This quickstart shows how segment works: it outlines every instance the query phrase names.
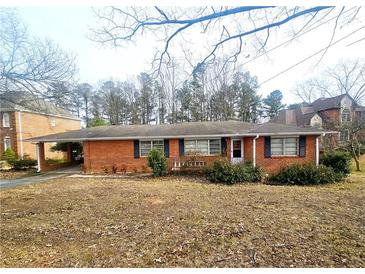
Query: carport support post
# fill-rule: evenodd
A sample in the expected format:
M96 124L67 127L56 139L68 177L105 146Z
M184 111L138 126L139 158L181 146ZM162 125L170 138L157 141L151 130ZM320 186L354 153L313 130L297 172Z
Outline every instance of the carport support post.
M69 143L67 145L67 162L72 162L72 145L73 144Z
M37 154L37 161L38 167L37 172L39 172L43 170L45 165L45 158L44 143L42 142L40 142L36 144Z

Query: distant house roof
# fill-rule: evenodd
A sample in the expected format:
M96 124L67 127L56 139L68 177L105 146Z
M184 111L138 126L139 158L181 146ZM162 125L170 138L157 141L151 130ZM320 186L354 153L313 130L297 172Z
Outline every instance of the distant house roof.
M228 121L206 122L189 122L177 124L149 125L128 125L104 126L71 131L67 132L32 138L27 140L33 142L65 142L91 140L111 140L142 139L177 138L222 137L245 136L255 136L258 134L262 136L269 135L318 135L326 132L326 131L310 128L306 128L280 124L271 123L257 124L230 120Z
M302 126L306 126L310 125L310 122L313 117L314 116L324 110L340 108L341 106L341 102L346 96L351 99L354 103L355 111L365 111L365 107L359 106L357 104L348 94L344 94L329 98L320 98L310 104L306 103L299 104L294 108L281 110L277 116L271 122L291 125Z
M315 101L311 104L313 107L314 111L320 111L328 109L339 108L341 107L341 102L343 98L347 96L352 100L354 100L347 94L343 94L341 95L329 98L320 98Z
M68 111L64 109L59 107L52 103L43 99L33 98L29 96L24 96L15 95L11 96L8 96L1 98L0 111L26 111L44 114L63 117L71 119L81 120Z

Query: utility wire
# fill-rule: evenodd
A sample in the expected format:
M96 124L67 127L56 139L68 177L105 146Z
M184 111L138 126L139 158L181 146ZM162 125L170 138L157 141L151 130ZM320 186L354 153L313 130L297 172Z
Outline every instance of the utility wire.
M267 79L258 85L260 86L274 79L284 73L303 63L304 62L317 55L328 48L331 47L352 35L360 30L365 28L365 26L363 26L356 30L343 37L331 44L325 47L311 55L305 58L293 65L278 73L271 77Z
M364 38L362 38L347 45L346 46L348 47L364 40L365 40L365 36Z
M306 30L307 31L302 32L294 37L284 42L283 42L276 46L262 53L243 63L242 65L245 65L259 58L264 55L281 47L287 44L309 32L316 29L325 24L337 18L339 16L337 15L333 17L332 17L327 20L311 28ZM347 13L356 8L357 7L354 7L342 13L343 15ZM311 25L313 26L313 24Z

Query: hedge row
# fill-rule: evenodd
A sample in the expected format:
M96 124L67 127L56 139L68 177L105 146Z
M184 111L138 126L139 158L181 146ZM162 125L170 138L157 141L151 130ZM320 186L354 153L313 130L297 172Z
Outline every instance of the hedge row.
M269 184L292 185L315 185L331 183L342 181L350 173L351 157L348 152L338 151L333 151L324 154L318 167L313 164L295 164L281 168L277 173L270 176L266 180ZM232 184L244 182L256 182L261 181L263 177L260 168L254 168L250 163L242 164L233 164L226 160L217 160L212 167L206 169L207 178L212 182L227 184Z

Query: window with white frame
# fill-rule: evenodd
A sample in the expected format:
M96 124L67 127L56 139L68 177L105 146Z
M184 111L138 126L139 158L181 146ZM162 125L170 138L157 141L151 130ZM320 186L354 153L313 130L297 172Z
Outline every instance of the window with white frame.
M2 121L3 127L10 127L10 118L9 113L3 113L2 117Z
M283 155L290 156L298 155L298 150L299 152L298 145L299 141L298 143L299 138L295 137L290 137L286 138L271 138L271 155L275 155L279 156Z
M5 137L4 140L4 151L8 150L6 149L11 149L11 138L9 137Z
M56 119L53 117L50 118L51 126L54 127L56 126Z
M191 140L186 140L184 141L185 147L185 153L188 154L209 155L219 155L221 152L221 140L219 139L189 139Z
M346 108L342 110L342 121L343 123L347 122L351 122L351 113L349 109Z
M343 129L345 130L340 131L340 140L341 142L345 142L349 141L350 136L349 131L348 129Z
M164 150L164 141L162 140L143 140L145 141L140 141L140 154L142 157L147 156L148 156L148 153L152 150L150 149L154 148L163 152Z

